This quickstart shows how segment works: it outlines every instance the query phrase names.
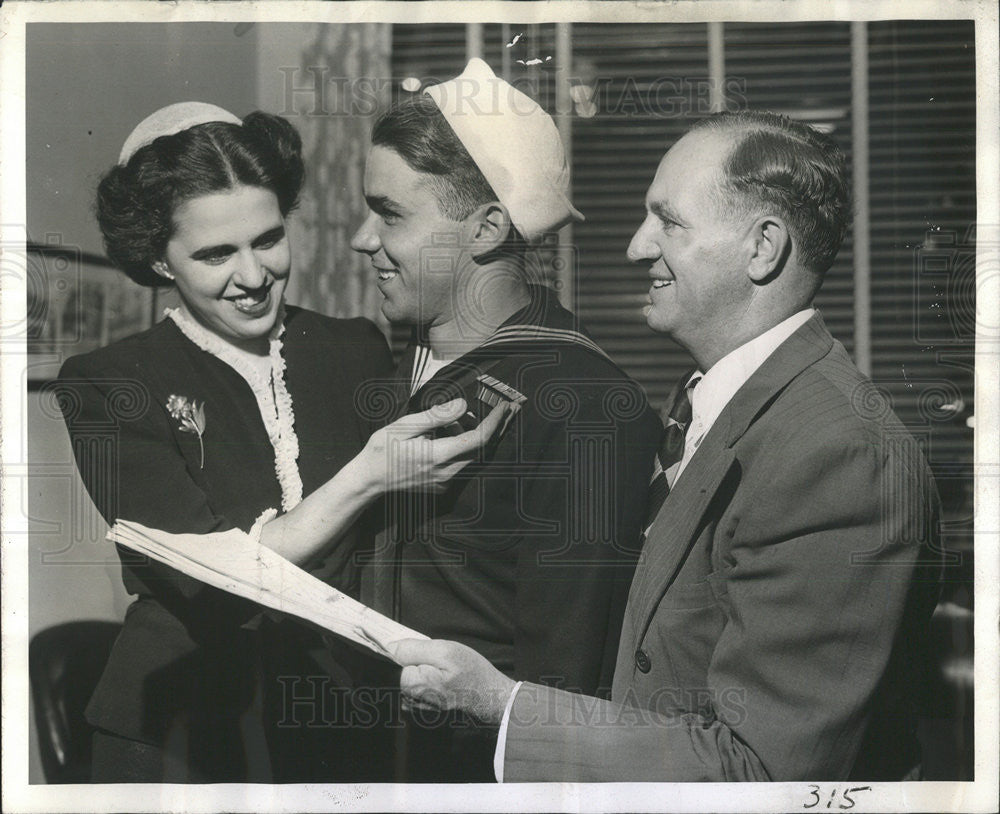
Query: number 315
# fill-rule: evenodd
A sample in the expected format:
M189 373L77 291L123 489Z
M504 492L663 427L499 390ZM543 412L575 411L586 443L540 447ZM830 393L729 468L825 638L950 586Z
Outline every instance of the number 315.
M837 799L839 793L843 802L839 802L837 807L841 810L848 810L854 807L855 802L851 795L863 791L870 790L871 786L862 786L842 790L837 788L831 789L829 799L826 804L825 808L829 809ZM825 794L821 795L821 787L814 784L810 784L810 793L812 800L804 804L803 808L808 809L815 808L821 804Z

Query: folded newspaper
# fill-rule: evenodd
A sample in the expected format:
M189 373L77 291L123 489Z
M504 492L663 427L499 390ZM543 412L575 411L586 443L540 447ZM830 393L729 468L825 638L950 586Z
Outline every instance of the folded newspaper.
M381 614L317 579L238 529L206 534L173 534L120 519L108 530L108 539L169 566L207 584L273 609L310 621L342 637L392 659L386 646L403 638L428 638Z

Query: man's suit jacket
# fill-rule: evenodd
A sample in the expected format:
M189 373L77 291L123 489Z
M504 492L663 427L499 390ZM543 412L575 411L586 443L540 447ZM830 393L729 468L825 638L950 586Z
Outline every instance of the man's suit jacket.
M925 460L883 396L864 378L816 315L775 351L728 404L677 481L649 531L628 600L610 702L530 684L522 685L511 711L505 750L504 780L705 781L863 778L899 779L919 761L913 730L922 654L919 644L937 595L937 495Z

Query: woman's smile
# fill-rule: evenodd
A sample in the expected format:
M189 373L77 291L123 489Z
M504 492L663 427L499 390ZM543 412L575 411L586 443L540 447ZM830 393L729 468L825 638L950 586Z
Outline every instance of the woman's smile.
M274 281L270 281L254 291L244 292L238 295L224 298L232 303L236 310L243 314L254 317L258 317L267 312L270 307L270 294Z

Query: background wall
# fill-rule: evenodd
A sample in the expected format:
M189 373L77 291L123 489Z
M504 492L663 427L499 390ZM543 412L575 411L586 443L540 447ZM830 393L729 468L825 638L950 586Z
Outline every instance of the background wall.
M217 104L241 116L256 107L258 46L255 26L224 24L112 24L86 25L36 23L27 25L26 74L27 111L26 134L28 173L27 195L29 239L50 244L45 235L57 236L60 243L101 254L101 239L93 217L93 198L99 176L116 162L121 145L134 126L149 113L172 102L196 100Z
M380 297L368 258L349 249L350 238L367 213L362 183L370 129L377 114L389 99L390 78L391 26L354 24L338 25L262 25L258 32L258 103L261 108L287 117L295 122L303 139L307 178L300 204L288 226L297 271L289 287L288 300L338 317L365 315L388 327L379 309Z

